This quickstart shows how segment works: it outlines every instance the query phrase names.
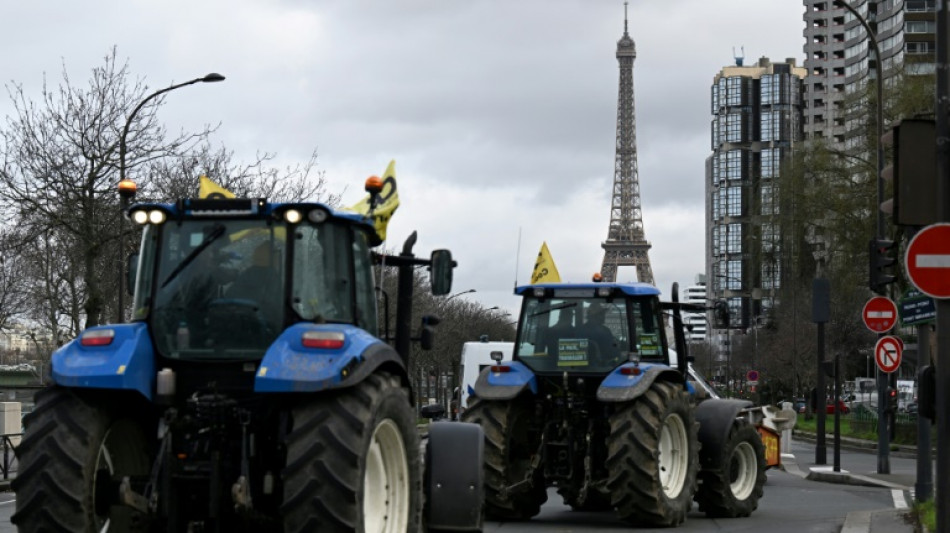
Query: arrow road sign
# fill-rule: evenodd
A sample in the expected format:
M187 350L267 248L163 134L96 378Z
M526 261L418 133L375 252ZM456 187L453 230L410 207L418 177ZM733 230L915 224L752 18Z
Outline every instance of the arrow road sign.
M883 336L877 342L875 346L875 362L882 372L889 373L895 372L900 365L902 355L903 345L899 338L891 336Z
M898 318L898 312L896 304L888 298L881 296L877 296L872 298L865 304L862 315L865 324L871 331L879 333L887 332L895 326Z
M940 299L950 299L950 223L939 223L928 226L916 234L909 242L905 257L905 266L908 276L912 282L920 291L929 296Z

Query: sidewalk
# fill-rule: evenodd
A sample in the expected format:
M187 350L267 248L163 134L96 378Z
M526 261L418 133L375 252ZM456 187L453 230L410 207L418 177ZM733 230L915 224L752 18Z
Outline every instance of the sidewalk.
M912 448L889 452L890 474L880 474L876 472L876 444L852 439L849 443L842 439L841 449L860 454L849 453L849 462L855 462L855 455L864 456L857 467L850 471L843 468L836 472L833 467L833 440L827 439L827 465L817 465L805 457L796 458L795 454L782 454L782 467L787 472L813 481L879 487L891 490L895 503L894 507L870 511L858 511L849 513L841 530L842 533L914 533L914 526L907 516L911 499L907 493L913 489L916 480L916 450L911 454ZM796 432L793 440L803 443L814 444L814 435Z

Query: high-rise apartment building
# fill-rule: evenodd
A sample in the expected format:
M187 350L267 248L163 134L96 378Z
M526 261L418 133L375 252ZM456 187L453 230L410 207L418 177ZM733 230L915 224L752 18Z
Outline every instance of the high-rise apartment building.
M781 278L780 247L780 232L775 220L778 199L777 188L781 160L803 139L802 120L802 83L808 72L797 65L794 58L774 63L763 57L756 65L744 66L738 57L735 66L726 66L715 77L711 88L712 134L712 154L707 161L706 178L707 206L707 297L713 300L725 300L730 310L731 328L745 329L770 308ZM712 337L723 352L727 337L723 331Z
M684 312L682 316L683 321L687 328L686 340L690 343L703 343L707 342L707 318L705 313ZM681 301L688 303L706 306L706 283L704 274L698 274L694 285L689 286L682 290Z
M840 149L856 147L861 141L859 134L862 120L849 120L845 107L846 96L863 89L868 82L876 78L876 60L872 44L863 25L851 12L830 0L804 0L805 67L808 73L805 80L805 113L804 126L806 138L825 137ZM880 49L885 81L901 71L911 75L933 73L935 66L935 0L849 0L850 4L871 26Z

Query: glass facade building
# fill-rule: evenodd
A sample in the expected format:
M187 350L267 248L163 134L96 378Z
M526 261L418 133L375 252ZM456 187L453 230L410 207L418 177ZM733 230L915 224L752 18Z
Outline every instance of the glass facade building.
M715 77L711 89L711 155L707 160L707 266L706 297L712 300L725 300L730 308L731 328L746 329L773 304L773 295L780 286L781 270L778 253L781 244L774 218L779 214L778 181L782 161L803 138L803 82L808 72L792 59L774 63L763 57L756 65L744 66L737 59L737 65L723 68ZM727 336L721 331L709 339L718 344Z

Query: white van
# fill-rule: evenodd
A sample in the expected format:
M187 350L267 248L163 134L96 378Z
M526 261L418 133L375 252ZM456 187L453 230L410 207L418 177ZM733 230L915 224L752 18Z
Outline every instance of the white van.
M467 406L467 402L474 389L475 383L483 368L494 364L490 354L495 351L501 351L503 361L512 361L514 342L465 342L462 347L460 372L461 378L460 389L459 416Z

